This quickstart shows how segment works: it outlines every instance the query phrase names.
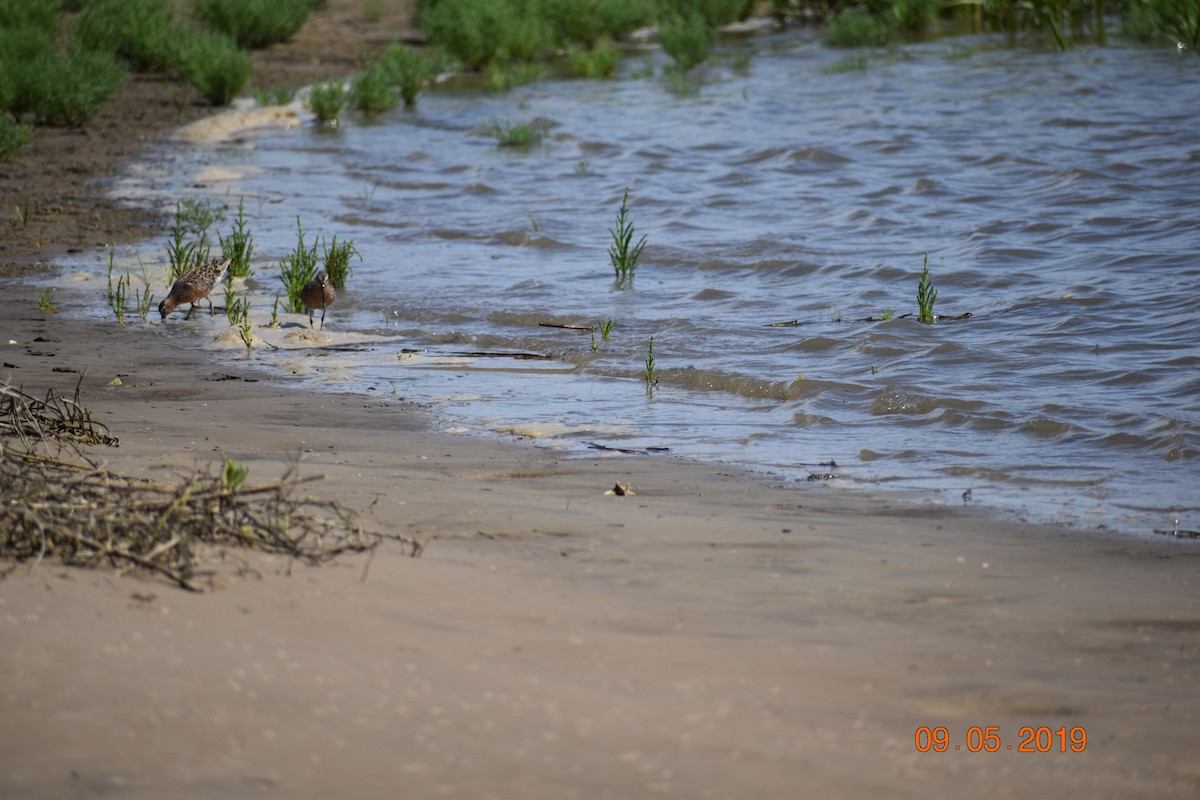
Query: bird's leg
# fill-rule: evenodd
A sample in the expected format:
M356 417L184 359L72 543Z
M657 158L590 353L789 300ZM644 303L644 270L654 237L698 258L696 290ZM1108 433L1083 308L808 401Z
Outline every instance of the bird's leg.
M189 306L189 310L184 319L186 320L190 319L195 308L195 304L193 303Z
M323 330L323 327L326 311L323 307L322 311L321 330Z

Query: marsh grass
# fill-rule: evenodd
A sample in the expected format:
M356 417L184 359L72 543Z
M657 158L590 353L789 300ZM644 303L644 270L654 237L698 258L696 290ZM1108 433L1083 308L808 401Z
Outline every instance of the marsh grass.
M352 240L339 243L336 234L331 243L327 247L323 238L321 242L323 267L334 289L343 290L349 277L353 271L350 265L350 258L357 256L361 262L361 254L357 250Z
M123 273L117 276L114 284L114 272L115 268L112 251L108 253L107 272L107 303L114 314L118 323L122 327L126 327L125 320L127 297L130 279L128 273Z
M31 141L33 136L33 129L31 125L21 123L15 120L9 112L0 109L0 161L6 160Z
M549 131L550 125L548 121L539 119L528 122L522 122L512 123L504 121L493 121L486 124L482 130L485 134L497 140L498 144L505 147L521 147L530 145L540 142Z
M0 27L14 27L18 25L25 25L39 29L52 37L58 33L61 20L61 0L1 0L0 5Z
M625 188L622 203L616 218L615 225L609 231L613 242L609 249L610 261L616 275L616 288L621 289L631 289L640 257L646 243L647 238L644 234L635 246L633 242L635 227L629 220L628 205L629 188Z
M334 80L312 86L304 104L314 113L320 122L336 125L340 115L348 100L348 94L344 85L339 81Z
M168 256L168 286L187 271L208 261L210 249L206 241L205 231L218 217L213 217L214 211L210 200L198 200L194 198L188 198L177 202L175 218L167 246ZM189 223L196 231L197 237L193 240Z
M223 32L237 41L241 46L256 49L289 39L301 28L316 4L315 0L196 0L193 13L196 17L212 29Z
M297 219L297 245L280 263L280 277L285 289L287 298L286 309L289 313L303 313L304 309L302 297L303 287L316 277L318 256L316 243L309 247L305 243L305 236L299 216Z
M659 382L659 377L656 371L656 363L654 351L654 337L651 335L644 362L644 366L643 377L646 389L648 395L658 388Z
M217 234L223 257L230 258L230 264L228 270L230 278L248 278L252 273L250 261L254 246L253 238L246 221L244 210L244 196L239 201L237 215L234 219L233 229L228 238Z
M612 43L610 39L604 38L596 42L589 50L575 45L567 50L567 59L573 73L581 77L597 79L602 78L609 78L613 76L620 61L621 54Z
M298 87L292 86L282 86L269 88L257 88L251 91L257 105L265 107L272 106L284 106L293 102L298 92Z
M183 223L192 225L200 236L204 236L211 227L224 219L225 215L225 208L220 202L212 198L190 196L182 199L177 206L177 216Z
M212 105L227 106L248 84L252 68L251 58L229 35L214 31L204 31L185 38L179 48L177 60L180 72Z
M54 295L56 290L52 287L44 287L39 290L39 294L37 300L37 307L39 311L48 313L57 311Z
M280 304L278 295L276 295L274 301L271 317L267 325L268 328L276 328L280 327L279 310L279 306Z
M166 73L176 66L177 49L180 43L190 35L191 31L180 27L175 22L171 8L162 0L90 0L82 5L78 21L72 31L71 39L73 48L114 54L125 60L134 70Z
M861 54L853 54L844 57L823 68L822 71L826 74L840 74L858 71L864 71L868 69L870 62L869 56Z
M394 109L400 103L400 96L396 86L391 80L385 68L378 62L376 62L352 77L349 96L351 104L363 114L374 115Z
M53 58L43 64L34 87L36 116L38 123L53 126L82 127L96 114L104 103L125 79L128 70L115 57L107 53L79 50L61 58Z
M659 26L659 42L680 72L687 72L707 60L716 39L716 30L699 13L688 13L670 17Z
M895 32L894 27L886 17L873 14L860 7L849 7L837 13L829 22L825 31L825 40L830 46L848 48L879 46L887 45L894 38Z
M935 321L934 308L938 293L930 281L928 263L928 253L924 257L923 271L920 277L917 290L918 312L918 323L931 324Z
M384 52L379 62L389 81L397 88L406 107L413 107L420 92L424 85L435 77L435 69L432 61L422 53L407 45L399 42L393 42Z
M546 69L542 64L524 61L513 61L505 59L496 59L488 64L484 86L489 90L499 92L507 91L518 86L527 85L538 81L546 77Z
M602 341L607 341L612 329L615 324L614 320L606 318L605 320L597 322L591 329L591 347L593 353L598 352L599 346L596 337L596 332L600 331Z

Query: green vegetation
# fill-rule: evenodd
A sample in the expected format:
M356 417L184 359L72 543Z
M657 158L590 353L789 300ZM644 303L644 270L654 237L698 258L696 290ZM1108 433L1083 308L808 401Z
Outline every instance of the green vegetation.
M225 308L227 319L231 326L238 326L247 322L249 318L250 302L250 298L246 297L239 298L235 298L233 289L231 284L226 283Z
M297 217L297 247L280 262L280 277L285 289L287 297L286 310L290 313L303 313L304 309L302 297L303 287L317 275L317 244L306 247L304 234L299 217Z
M280 106L290 104L295 98L298 91L297 87L291 86L286 86L282 87L266 88L254 89L252 92L256 103L261 106Z
M933 310L938 293L929 281L928 256L927 252L924 257L923 271L919 280L917 292L918 309L918 321L927 324L933 324L935 317Z
M250 264L250 258L253 251L253 239L246 222L244 211L244 197L239 200L238 212L235 219L233 229L229 237L223 237L218 233L218 238L223 257L231 259L228 270L230 278L248 278L252 272Z
M486 88L493 91L502 92L516 87L533 83L544 78L547 73L545 67L541 63L521 62L499 60L492 62L488 65L484 84Z
M118 323L121 327L125 327L126 302L130 279L127 272L118 276L114 285L114 261L111 249L108 255L108 264L107 303L115 315Z
M709 24L704 17L696 13L690 13L680 16L674 16L664 21L659 28L659 40L664 50L673 60L677 68L682 72L687 72L707 59L716 38L716 29Z
M182 223L190 224L200 236L204 236L213 225L223 220L225 213L223 205L218 201L212 198L190 196L184 198L177 203L177 216Z
M55 288L51 287L43 287L39 292L37 300L37 307L40 312L53 312L58 311L54 301Z
M210 249L206 241L206 230L217 218L211 200L202 201L194 198L188 198L177 203L177 208L170 238L167 245L168 257L168 284L172 283L187 271L208 261Z
M869 66L869 59L866 55L858 54L853 54L844 57L822 69L827 74L835 74L866 70Z
M895 29L886 16L872 13L864 8L850 7L839 12L829 21L825 33L827 43L835 47L862 47L887 45L895 36Z
M644 363L644 375L643 375L647 393L650 394L659 386L659 378L656 372L656 365L654 353L654 339L651 335Z
M51 37L55 36L59 29L61 0L0 0L0 28L13 28L24 25L35 28Z
M348 100L348 94L342 82L334 80L312 86L309 94L304 103L317 117L320 122L336 125L340 115Z
M110 54L97 52L77 51L71 53L65 58L52 61L46 65L40 88L40 100L37 106L37 121L53 126L80 127L93 117L101 106L125 79L127 70Z
M248 475L248 468L244 465L230 459L226 459L220 478L221 485L224 491L231 492L238 490L245 482Z
M599 346L595 335L598 328L601 335L602 340L607 341L612 328L615 324L614 320L606 318L604 321L599 322L591 328L591 348L593 353L598 352Z
M1126 35L1141 41L1180 45L1190 48L1194 53L1200 51L1200 0L1131 0L1124 28Z
M549 123L543 120L535 120L527 123L514 123L495 121L486 124L483 130L485 134L497 140L500 146L516 147L525 146L539 142L544 138L549 129Z
M628 199L629 191L626 187L614 227L609 229L613 242L609 249L610 260L616 275L616 286L620 289L631 288L639 259L646 242L645 235L633 246L634 227L628 217Z
M368 115L381 113L395 108L400 103L400 96L386 69L380 62L376 62L354 76L351 80L350 101L357 110Z
M72 46L80 49L113 54L125 60L131 69L164 73L169 71L175 62L175 47L192 31L176 26L170 6L163 0L91 0L83 6L78 23L72 34Z
M331 285L337 290L344 290L348 277L353 273L349 263L352 256L357 256L361 261L361 255L351 240L339 243L336 234L330 245L326 246L323 238L321 243L324 271L328 274Z
M33 135L33 129L31 125L18 123L8 111L0 111L0 161L7 160L13 154L30 141Z
M434 78L435 72L433 64L427 56L413 48L397 41L388 47L378 62L391 84L398 89L406 107L414 106L418 95L423 86Z
M620 53L608 38L603 38L589 49L578 46L573 46L567 50L567 59L573 73L586 78L608 78L613 76L620 61Z
M194 11L196 17L213 29L228 34L244 47L259 48L287 40L301 28L316 4L313 0L197 0Z
M177 57L179 71L212 105L227 106L248 83L252 68L251 58L247 52L239 48L232 38L222 33L214 32L203 32L187 38L180 48Z

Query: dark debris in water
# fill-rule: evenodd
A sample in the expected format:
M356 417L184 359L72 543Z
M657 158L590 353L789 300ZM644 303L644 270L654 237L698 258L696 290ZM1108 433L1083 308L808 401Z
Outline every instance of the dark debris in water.
M1200 531L1187 530L1175 528L1171 530L1154 529L1153 533L1160 535L1168 536L1176 538L1185 538L1195 540L1200 540Z
M665 446L651 446L643 448L627 448L617 447L595 442L585 442L584 444L590 449L634 455L648 455L652 454L670 452L670 448Z

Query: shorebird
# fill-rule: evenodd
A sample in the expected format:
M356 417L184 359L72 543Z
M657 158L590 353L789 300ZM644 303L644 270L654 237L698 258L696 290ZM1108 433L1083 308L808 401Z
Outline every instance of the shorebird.
M179 305L185 303L191 304L185 319L190 318L197 302L208 297L215 287L224 279L231 260L230 258L215 258L206 263L191 269L175 280L168 295L160 304L158 309L163 320ZM213 312L213 305L210 298L209 303L211 316Z
M336 293L325 271L320 271L315 278L304 286L301 293L301 298L305 309L308 313L310 321L310 330L313 326L313 311L319 307L322 311L322 330L327 307L336 299Z

